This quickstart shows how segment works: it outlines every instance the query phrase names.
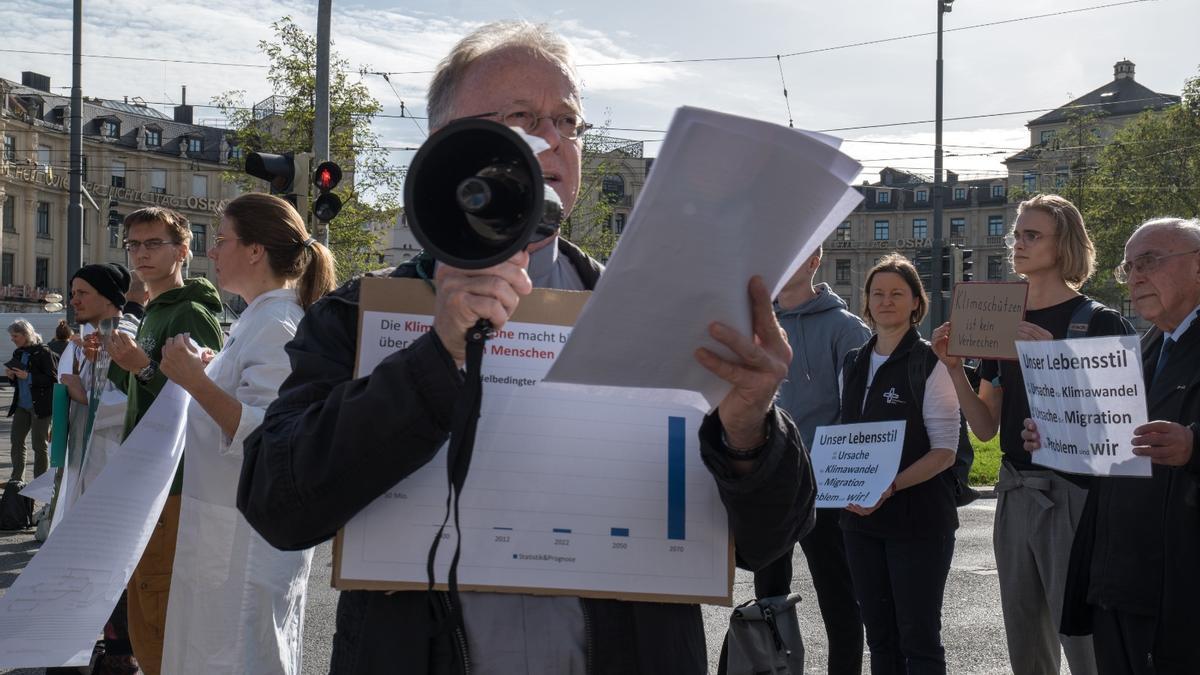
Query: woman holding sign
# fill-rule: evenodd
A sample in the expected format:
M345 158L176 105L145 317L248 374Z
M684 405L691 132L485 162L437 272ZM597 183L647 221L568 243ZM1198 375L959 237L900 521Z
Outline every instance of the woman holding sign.
M1087 494L1088 478L1037 467L1022 446L1023 420L1031 415L1019 362L984 360L978 393L969 385L960 358L947 355L951 323L945 323L933 332L933 349L950 371L964 416L977 437L986 442L999 432L1003 457L997 488L998 500L993 537L1011 667L1015 673L1059 673L1061 643L1072 673L1079 675L1097 673L1091 638L1058 635L1070 549ZM1041 194L1020 204L1012 232L1006 238L1014 271L1028 282L1025 320L1018 325L1016 340L1041 340L1129 334L1132 330L1119 314L1077 291L1094 272L1095 251L1079 210L1064 197Z
M162 673L241 673L298 675L301 671L301 643L306 585L312 551L279 551L264 541L235 508L245 438L257 428L291 368L284 346L293 336L305 308L333 288L334 272L330 251L310 237L296 209L278 197L250 192L226 205L220 228L209 251L222 290L239 295L249 304L231 330L222 352L209 360L184 334L168 339L163 349L162 372L193 396L188 411L180 524L169 597Z
M945 656L940 634L943 595L954 546L954 531L958 528L952 472L959 435L959 410L950 376L915 328L927 312L927 299L915 267L902 255L892 254L881 260L867 275L863 317L876 333L861 349L847 355L843 373L841 423L905 420L904 436L898 475L874 506L851 505L842 520L848 563L866 631L873 673L946 673ZM924 382L912 382L913 372L919 372Z

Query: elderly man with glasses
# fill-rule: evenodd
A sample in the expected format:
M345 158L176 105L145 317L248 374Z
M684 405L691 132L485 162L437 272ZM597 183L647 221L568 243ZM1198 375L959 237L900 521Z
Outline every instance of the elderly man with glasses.
M1149 423L1134 430L1133 453L1152 458L1152 478L1109 477L1094 480L1073 547L1064 609L1063 632L1070 634L1092 633L1100 674L1200 673L1200 622L1196 620L1200 599L1200 452L1195 445L1200 437L1200 325L1195 321L1200 310L1200 221L1165 218L1148 221L1137 229L1125 246L1125 260L1113 272L1118 281L1127 285L1135 312L1155 326L1141 341ZM1041 446L1035 423L1027 419L1024 446L1032 452Z
M358 335L358 282L353 280L310 308L288 348L294 368L260 427L246 442L238 503L247 520L273 545L300 549L328 539L368 504L426 463L447 439L453 405L462 384L466 332L482 317L499 329L533 287L592 290L602 271L600 264L557 235L544 238L496 267L472 271L436 264L425 254L385 274L435 279L437 286L433 330L386 358L367 377L353 378ZM465 592L455 607L446 593L346 591L340 597L330 672L360 675L370 673L706 673L708 654L698 605ZM732 384L733 390L700 429L701 452L726 505L739 564L758 571L789 552L811 523L816 491L795 424L771 403L792 356L763 283L750 283L754 335L742 335L714 323L712 334L737 356L729 361L700 349L696 359ZM485 25L463 39L440 64L429 89L428 112L432 131L463 117L491 118L541 138L549 147L537 155L546 181L561 198L564 216L570 214L580 190L583 122L578 79L566 41L545 28L520 21Z

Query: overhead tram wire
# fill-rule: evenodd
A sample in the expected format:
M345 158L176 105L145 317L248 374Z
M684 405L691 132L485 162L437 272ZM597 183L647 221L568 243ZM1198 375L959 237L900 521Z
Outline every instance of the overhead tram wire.
M790 102L786 83L782 66L782 61L780 56L776 54L776 58L780 76L783 96L788 114L788 122L789 128L794 128L792 113L790 106Z

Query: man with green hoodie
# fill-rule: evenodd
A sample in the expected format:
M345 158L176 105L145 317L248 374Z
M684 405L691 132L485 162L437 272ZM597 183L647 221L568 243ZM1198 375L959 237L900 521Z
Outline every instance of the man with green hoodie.
M776 404L792 415L806 448L812 448L815 427L838 423L840 409L839 376L846 353L862 346L872 334L862 320L847 309L847 304L825 283L813 286L813 278L821 263L822 251L820 247L787 282L776 300L777 319L786 332L793 354L787 377L780 387ZM863 648L863 630L848 568L839 520L841 509L818 509L815 527L800 543L808 564L828 637L828 674L861 673Z
M168 380L158 369L162 347L167 339L182 334L188 335L201 346L217 350L222 344L222 332L218 318L222 305L217 288L205 278L183 279L183 270L191 255L191 232L189 223L182 214L166 208L148 207L131 213L124 221L125 241L130 267L138 273L146 285L150 299L135 340L124 333L115 333L108 348L113 361L128 373L114 382L128 394L124 433L126 438L149 408ZM145 675L158 675L160 670L167 604L178 525L182 479L182 462L156 527L127 587L129 631L134 653Z

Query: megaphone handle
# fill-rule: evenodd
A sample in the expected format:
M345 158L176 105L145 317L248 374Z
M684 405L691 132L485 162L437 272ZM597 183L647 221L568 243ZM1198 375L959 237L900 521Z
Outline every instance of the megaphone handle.
M478 343L482 343L494 336L495 332L492 323L486 319L479 319L471 329L467 333L466 338L467 344Z

